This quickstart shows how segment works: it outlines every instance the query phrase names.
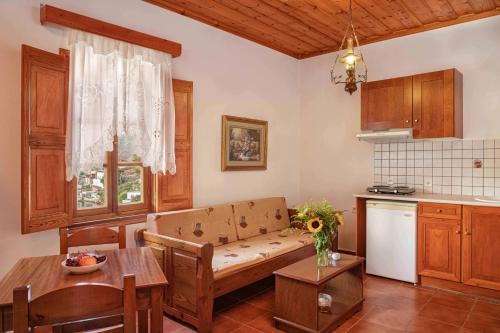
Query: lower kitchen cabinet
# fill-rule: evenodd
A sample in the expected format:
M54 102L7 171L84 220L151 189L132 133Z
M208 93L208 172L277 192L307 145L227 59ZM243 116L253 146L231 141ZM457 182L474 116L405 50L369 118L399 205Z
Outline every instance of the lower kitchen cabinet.
M500 208L491 207L469 206L464 206L462 254L463 276L463 283L470 285L500 290Z
M418 273L419 275L455 281L461 281L461 221L457 220L436 218L431 218L419 216L418 221L418 251L417 255Z

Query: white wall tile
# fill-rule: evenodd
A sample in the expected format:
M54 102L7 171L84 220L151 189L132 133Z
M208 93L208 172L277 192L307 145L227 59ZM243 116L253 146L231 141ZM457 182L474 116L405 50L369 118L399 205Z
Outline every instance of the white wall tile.
M500 139L496 140L466 140L448 141L440 140L393 143L389 144L375 144L373 151L375 183L386 184L408 185L414 187L418 192L454 194L459 195L473 195L500 196ZM482 168L474 168L476 159L482 162ZM427 181L431 182L432 186L424 186Z

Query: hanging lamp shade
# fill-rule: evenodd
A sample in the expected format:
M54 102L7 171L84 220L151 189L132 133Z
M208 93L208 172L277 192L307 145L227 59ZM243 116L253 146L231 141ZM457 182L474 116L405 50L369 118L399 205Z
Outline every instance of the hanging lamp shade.
M367 67L362 54L352 20L352 0L349 0L349 21L344 35L331 70L331 81L335 84L343 84L345 85L344 89L351 94L357 90L357 84L363 82L367 82ZM345 69L345 73L339 70L339 68Z

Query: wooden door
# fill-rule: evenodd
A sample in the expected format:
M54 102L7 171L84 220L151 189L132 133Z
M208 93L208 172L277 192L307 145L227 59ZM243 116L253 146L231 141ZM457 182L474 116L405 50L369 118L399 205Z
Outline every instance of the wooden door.
M465 206L464 210L463 231L464 229L463 242L463 283L470 285L500 290L500 208L495 207Z
M21 156L21 171L22 233L28 233L66 226L71 221L72 203L71 196L72 190L71 183L65 180L65 151L66 119L68 103L69 51L61 49L58 55L24 45L22 45L22 73Z
M462 74L454 68L447 70L415 75L413 78L413 127L414 137L419 139L426 138L463 137L462 112Z
M379 130L395 128L407 128L412 127L412 77L403 77L391 79L363 83L361 89L361 130Z
M432 277L454 281L460 281L461 233L461 220L455 220L434 218L418 217L418 223L417 262L419 275Z
M173 80L173 85L175 105L176 125L176 140L175 144L176 164L176 175L169 174L165 175L158 174L157 178L157 198L156 211L162 211L191 208L192 206L192 96L193 86L192 82L179 80Z

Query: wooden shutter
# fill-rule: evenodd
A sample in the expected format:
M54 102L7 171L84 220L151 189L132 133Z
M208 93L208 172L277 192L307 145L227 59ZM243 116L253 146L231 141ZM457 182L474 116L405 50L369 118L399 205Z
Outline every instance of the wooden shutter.
M65 180L65 142L68 101L69 57L69 51L61 49L58 55L24 45L22 45L22 93L21 154L22 178L21 185L22 219L22 234L66 226L70 223L72 208L71 192L72 193L71 183Z
M173 85L176 115L176 140L175 144L176 164L177 173L173 176L169 174L165 175L159 174L157 177L157 194L156 211L163 211L190 208L192 207L192 109L192 96L193 86L192 82L179 80L173 80Z

